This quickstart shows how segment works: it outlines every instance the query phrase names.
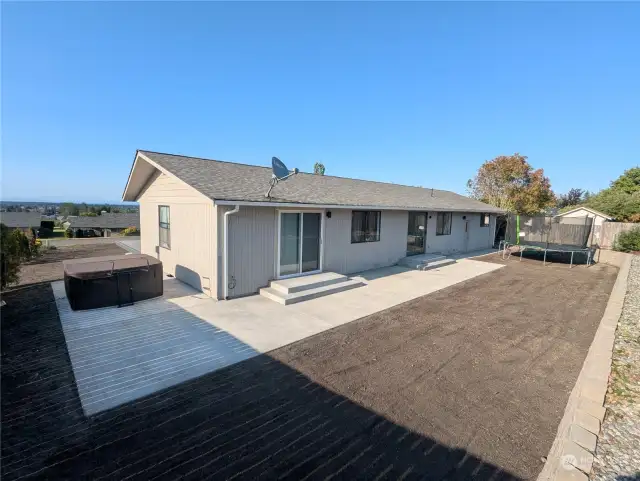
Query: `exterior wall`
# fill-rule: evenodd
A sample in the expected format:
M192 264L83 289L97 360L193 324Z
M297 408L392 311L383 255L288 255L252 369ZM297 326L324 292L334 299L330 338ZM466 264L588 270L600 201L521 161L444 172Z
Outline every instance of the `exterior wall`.
M435 253L450 254L470 252L476 250L492 248L495 232L496 215L490 215L490 222L488 227L481 227L480 222L481 214L477 213L452 213L452 220L451 235L436 235L437 212L428 212L426 248L426 253ZM468 222L467 227L468 232L465 232L465 222Z
M237 297L257 293L259 289L268 285L269 281L275 278L276 257L277 209L269 207L249 207L241 206L240 211L229 216L228 257L229 297ZM218 251L219 279L217 297L221 300L224 296L223 246L224 242L224 213L233 209L233 206L218 206Z
M345 209L331 209L332 216L329 220L325 217L324 270L336 272L343 274L350 274L374 268L387 266L396 264L400 259L406 256L407 243L408 211L381 211L380 242L359 243L351 244L351 227L352 211Z
M213 201L177 179L158 172L156 172L137 199L140 205L141 252L155 257L163 261L163 270L208 295L215 296L216 289L216 265L215 250L217 226L215 220ZM170 250L159 246L159 205L170 206Z
M277 276L278 209L270 207L255 207L241 206L239 212L229 216L229 264L228 268L229 298L255 294ZM326 209L323 216L324 228L322 268L326 271L350 274L370 269L393 265L406 256L408 221L408 211L381 211L380 242L351 244L351 209ZM493 244L496 216L491 214L489 227L480 227L480 214L453 214L451 236L436 236L436 213L429 213L427 228L427 252L455 253L490 248ZM216 206L217 230L217 246L216 265L218 266L217 291L213 291L218 299L224 298L223 246L224 242L224 213L232 210L233 206ZM468 223L468 239L465 235L463 215ZM330 210L331 218L325 216ZM142 232L150 228L145 225Z

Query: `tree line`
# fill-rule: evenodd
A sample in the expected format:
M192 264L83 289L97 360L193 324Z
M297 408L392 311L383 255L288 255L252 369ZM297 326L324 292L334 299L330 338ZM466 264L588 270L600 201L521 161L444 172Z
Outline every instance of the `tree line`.
M99 215L104 211L108 213L134 213L138 212L138 207L134 206L111 206L106 204L100 205L89 205L85 203L78 203L66 202L60 204L59 209L60 215L69 216L69 215L82 216L95 216Z
M619 221L630 222L640 222L640 167L634 167L627 170L607 187L596 194L580 188L572 188L567 193L555 194L552 190L549 178L544 175L543 169L534 169L529 163L526 156L516 153L508 156L499 156L482 164L474 178L468 181L467 190L472 197L510 212L525 215L548 213L555 209L561 212L581 206L589 207L602 212Z

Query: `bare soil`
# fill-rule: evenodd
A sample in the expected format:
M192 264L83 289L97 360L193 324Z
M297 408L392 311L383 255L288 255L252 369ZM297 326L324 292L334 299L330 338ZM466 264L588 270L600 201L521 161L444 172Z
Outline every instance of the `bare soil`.
M543 466L542 458L548 454L567 401L605 308L618 271L604 264L570 268L567 264L558 263L543 267L540 261L531 259L502 261L498 254L477 259L501 263L507 267L353 322L270 353L273 357L303 373L314 381L415 432L434 438L446 445L461 448L524 479L535 478Z
M263 479L388 479L475 480L534 479L542 467L541 457L547 455L568 398L605 307L617 270L604 265L573 268L558 263L544 268L539 261L510 260L504 268L262 355L87 418L82 410L51 287L45 283L4 294L8 305L2 308L2 479Z
M92 244L58 247L54 249L43 249L42 255L22 265L20 269L19 280L17 285L22 286L44 282L50 282L63 279L64 273L62 265L62 261L71 259L112 255L121 254L126 254L126 250L113 243L114 244Z

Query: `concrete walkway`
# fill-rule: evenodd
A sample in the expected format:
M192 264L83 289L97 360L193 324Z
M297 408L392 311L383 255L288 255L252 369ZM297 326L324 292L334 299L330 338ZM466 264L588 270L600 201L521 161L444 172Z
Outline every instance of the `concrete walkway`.
M71 310L61 281L52 283L55 297L83 408L87 415L99 412L280 347L407 301L499 269L502 265L465 259L444 268L421 272L396 266L368 271L356 277L366 283L364 287L285 307L258 295L224 302L217 302L174 279L165 279L165 292L162 298L141 302L128 307L75 312Z

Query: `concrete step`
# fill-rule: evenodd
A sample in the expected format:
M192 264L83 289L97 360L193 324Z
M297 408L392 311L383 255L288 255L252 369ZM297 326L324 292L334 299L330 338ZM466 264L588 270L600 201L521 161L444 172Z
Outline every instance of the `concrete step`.
M434 269L456 263L456 259L443 258L445 259L441 259L434 262L429 262L425 264L423 264L421 268L419 270L425 271Z
M344 291L366 285L360 281L347 278L345 281L331 284L287 294L272 287L263 288L259 290L261 295L281 304L288 305Z
M322 273L286 279L271 281L269 287L279 291L284 294L292 294L303 291L317 288L343 282L350 279L347 276L332 272L325 272Z
M409 256L402 259L397 264L404 266L414 269L421 270L422 267L428 263L429 263L445 259L445 256L437 254L427 254L425 255Z

